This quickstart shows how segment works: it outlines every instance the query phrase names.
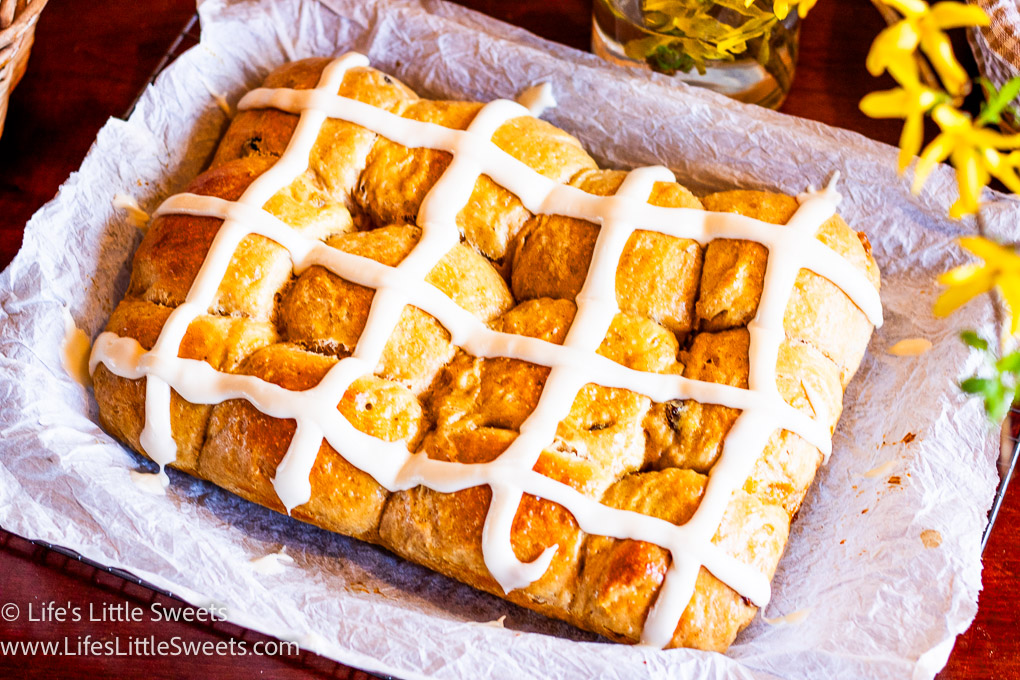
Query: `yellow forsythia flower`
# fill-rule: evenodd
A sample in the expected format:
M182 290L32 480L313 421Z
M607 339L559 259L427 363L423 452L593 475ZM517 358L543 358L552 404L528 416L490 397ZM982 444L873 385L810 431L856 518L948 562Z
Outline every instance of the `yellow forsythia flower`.
M941 131L921 153L916 169L912 188L915 193L919 192L925 181L936 164L949 158L956 170L959 197L950 210L950 216L956 218L977 212L981 192L993 175L1014 192L1020 192L1020 180L1016 173L1017 163L1020 159L1020 154L1012 153L1004 157L999 150L1020 148L1020 135L1006 135L975 124L971 117L947 104L938 104L932 112L932 118L938 125Z
M922 85L919 79L917 64L912 58L904 62L890 64L889 71L902 87L890 90L870 93L863 98L859 104L861 111L871 118L905 118L905 123L900 137L899 172L903 172L914 157L920 152L923 141L924 129L924 116L934 105L945 98L945 94Z
M817 0L775 0L773 6L773 11L776 17L781 21L785 19L789 13L791 7L796 5L798 9L798 13L801 19L805 18L809 12L817 2ZM747 8L754 4L755 0L745 0L744 4Z
M892 64L900 63L908 59L913 60L915 51L919 47L928 58L948 92L955 97L965 93L970 81L965 71L956 59L945 30L969 26L988 26L989 18L981 7L957 2L939 2L933 8L922 0L883 0L884 4L896 9L904 18L883 30L875 39L866 60L867 69L873 75L878 76Z
M979 236L959 238L959 242L962 247L981 259L984 263L972 263L957 267L941 275L937 282L948 287L935 302L934 311L936 316L944 317L975 297L998 287L1010 310L1011 322L1011 332L1015 334L1020 327L1020 257L1011 249Z
M775 0L773 9L776 16L779 20L784 20L787 16L792 5L796 5L801 19L805 18L818 0Z

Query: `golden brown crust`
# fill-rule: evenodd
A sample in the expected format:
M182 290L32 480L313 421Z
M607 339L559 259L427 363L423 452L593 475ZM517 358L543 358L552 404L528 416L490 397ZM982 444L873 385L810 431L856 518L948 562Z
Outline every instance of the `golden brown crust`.
M271 325L246 319L202 315L192 322L183 338L178 357L203 361L220 371L230 372L250 353L277 340L275 331ZM93 375L94 392L100 407L100 421L104 428L137 451L142 451L140 437L145 421L145 379L131 380L119 377L100 364ZM171 395L171 428L178 450L174 466L192 474L196 472L197 460L205 437L211 406L189 403L172 390ZM106 328L122 337L133 338L146 350L151 349L173 309L140 300L124 299L113 312Z
M648 317L681 336L692 328L694 307L701 267L701 249L695 241L670 237L659 233L639 230L632 235L625 246L616 275L617 298L621 310ZM598 232L598 226L581 220L555 215L535 218L527 226L518 243L513 263L513 293L520 300L542 297L573 300L584 284ZM626 174L620 171L593 170L582 172L571 180L570 184L595 195L611 195L618 189ZM681 185L657 182L648 200L656 206L700 208L702 204Z
M844 388L860 363L871 331L869 320L838 287L814 272L801 269L786 309L784 324L789 339L811 344L839 366ZM719 240L710 243L706 251L701 294L697 306L699 321L703 330L720 330L746 325L754 316L762 290L767 251L762 245L743 241ZM774 224L785 224L798 208L796 199L784 195L753 191L729 191L703 197L705 209L720 212L734 212ZM837 214L824 223L819 230L817 238L863 271L877 289L879 284L879 272L865 237L851 230Z
M669 553L662 548L645 542L592 536L587 543L582 574L573 608L575 615L593 629L613 639L632 642L639 639L642 627L670 565ZM694 594L679 622L671 644L724 652L740 630L752 620L756 609L702 567L697 578ZM787 538L789 519L782 510L740 493L732 501L713 541L727 553L772 576ZM607 505L657 517L676 524L683 524L694 514L708 479L692 470L671 469L629 475L610 488L601 501Z
M396 553L465 582L474 587L502 596L502 590L486 569L481 547L481 537L491 496L489 488L483 485L448 494L440 493L421 487L394 494L383 517L380 532L383 543ZM517 558L526 562L536 559L548 546L557 545L557 551L547 572L528 587L505 595L509 600L562 618L568 608L576 579L583 536L570 513L557 504L525 494L516 514L511 532L512 545ZM488 463L503 452L516 436L512 430L492 428L437 430L423 448L430 458L471 464ZM584 490L586 481L584 463L554 450L542 454L535 471Z
M275 419L263 414L245 400L231 400L216 406L211 417L208 436L200 458L197 474L243 497L278 511L284 511L272 485L276 469L286 452L295 430L293 421ZM337 532L377 542L377 530L388 492L369 475L359 470L323 440L310 477L312 490L311 501L291 510L292 516ZM406 440L412 448L423 433L421 405L408 390L393 382L367 376L354 381L337 407L355 428L386 441ZM238 368L237 373L255 376L289 390L304 390L315 387L336 360L278 343L255 352Z
M340 120L327 119L321 129L306 173L314 184L333 200L352 208L351 193L364 167L369 151L378 138L376 134L362 127ZM297 124L297 116L272 109L254 109L238 113L225 134L214 157L212 169L235 159L254 157L274 159L283 154ZM418 97L410 89L395 79L374 69L356 67L347 73L337 93L389 111L396 112ZM329 59L308 59L283 66L269 75L263 86L269 88L311 89L315 87L325 66L329 63Z
M311 473L312 499L292 511L293 517L383 545L397 553L489 592L620 641L636 642L670 564L670 552L648 543L585 534L565 507L526 493L511 528L512 550L526 562L558 545L549 572L526 588L504 594L485 566L480 539L492 493L487 485L446 494L419 487L391 494L324 440ZM748 333L762 290L767 250L754 242L716 240L706 245L638 229L626 244L615 278L618 312L597 353L627 368L743 387L748 381ZM540 398L551 369L513 358L472 356L452 343L450 333L431 315L408 304L373 373L354 381L336 407L355 429L438 460L484 465L506 450ZM290 390L309 390L358 345L375 293L317 265L295 274L288 251L265 237L242 238L208 313L190 324L179 355ZM689 400L660 403L624 389L587 384L581 390L533 469L609 506L682 523L694 514L738 410ZM576 313L574 298L585 280L599 227L564 216L534 216L509 192L482 175L456 220L464 237L428 274L425 281L495 331L563 343ZM407 148L348 122L328 120L316 140L307 170L263 207L294 230L343 252L396 267L422 237L416 216L424 198L451 161L447 152ZM843 389L861 361L872 328L864 315L832 282L802 269L787 309L776 372L779 394L794 408L834 428L842 407ZM173 392L171 422L181 468L267 507L284 511L271 483L295 433L295 422L264 415L241 398L211 406L190 404ZM723 552L771 576L777 566L793 517L821 461L821 452L794 433L777 429L729 506L713 541ZM221 223L217 219L168 214L155 219L136 254L129 291L106 327L151 349L173 308L183 303ZM225 134L210 168L187 188L191 192L234 200L286 150L298 118L278 110L241 111ZM599 169L572 136L530 116L506 122L493 136L493 143L544 176L602 196L617 192L626 173ZM757 610L703 567L671 645L724 650ZM474 102L424 101L392 77L368 68L350 70L338 91L407 118L464 130L482 107ZM124 380L100 364L93 376L102 425L138 452L144 420L145 380ZM796 200L782 195L738 191L706 196L705 209L736 212L781 225L796 211ZM867 243L836 215L823 226L817 238L862 270L877 287L879 275ZM328 61L315 58L283 66L266 79L266 87L314 88ZM703 204L680 184L659 182L647 198L653 205L699 209Z
M388 140L381 140L372 150L355 195L356 200L376 224L406 223L414 224L423 199L449 165L451 157L447 152L423 148L409 149ZM556 181L564 182L580 170L596 166L573 137L541 120L525 117L512 119L498 129L492 138L494 144L540 173ZM496 184L485 174L478 179L466 205L457 216L457 223L468 243L493 261L502 262L509 244L531 215L513 194ZM466 129L483 105L474 102L417 100L402 110L401 115L409 119L436 124L455 129Z

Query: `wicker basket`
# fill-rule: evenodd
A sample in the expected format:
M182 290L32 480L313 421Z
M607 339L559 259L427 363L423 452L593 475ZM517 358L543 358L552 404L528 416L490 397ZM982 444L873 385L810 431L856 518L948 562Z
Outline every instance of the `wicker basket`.
M980 73L998 88L1012 78L1020 75L1020 12L1016 0L974 0L975 3L984 9L991 19L990 26L968 30L968 38L976 60ZM1005 116L1002 126L1006 131L1020 131L1020 121L1010 116ZM1020 110L1020 96L1012 104Z
M10 94L23 76L34 39L35 27L40 14L48 0L0 0L0 135L2 135Z

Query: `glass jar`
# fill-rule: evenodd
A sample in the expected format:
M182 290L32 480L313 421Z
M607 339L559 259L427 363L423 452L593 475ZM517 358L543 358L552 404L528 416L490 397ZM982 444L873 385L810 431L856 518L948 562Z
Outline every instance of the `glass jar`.
M688 83L708 88L738 100L778 109L789 92L796 64L799 33L799 18L796 6L781 20L776 17L771 2L756 0L746 8L743 0L594 0L592 49L601 57L615 64L649 69L668 74Z

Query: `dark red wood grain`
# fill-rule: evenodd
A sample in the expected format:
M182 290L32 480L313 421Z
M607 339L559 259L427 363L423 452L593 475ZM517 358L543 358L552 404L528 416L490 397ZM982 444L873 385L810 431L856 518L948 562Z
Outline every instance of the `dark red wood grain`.
M0 142L0 266L6 266L19 247L25 222L78 166L106 118L122 114L194 10L194 0L103 0L51 0L39 23L36 43L26 76L12 97L4 135ZM861 115L856 104L866 92L888 85L869 76L863 67L868 46L883 24L867 0L821 0L803 26L799 70L783 111L860 132L875 139L895 143L900 131L898 121L874 121ZM1007 496L987 548L978 616L970 630L960 637L941 679L1020 678L1020 609L1012 602L1020 569L1020 492L1018 486ZM325 670L339 678L365 678L364 674L341 669L307 655L301 658L215 656L166 659L142 657L0 658L0 676L59 677L81 676L238 678L259 675L284 678L314 676ZM0 604L71 600L76 603L148 603L152 595L143 589L69 563L66 558L9 538L0 540ZM463 4L574 47L587 48L590 26L590 0L461 0ZM98 640L155 634L197 641L219 641L250 634L226 625L218 629L186 624L83 623L12 625L0 621L0 640L53 638L59 635L91 635Z

